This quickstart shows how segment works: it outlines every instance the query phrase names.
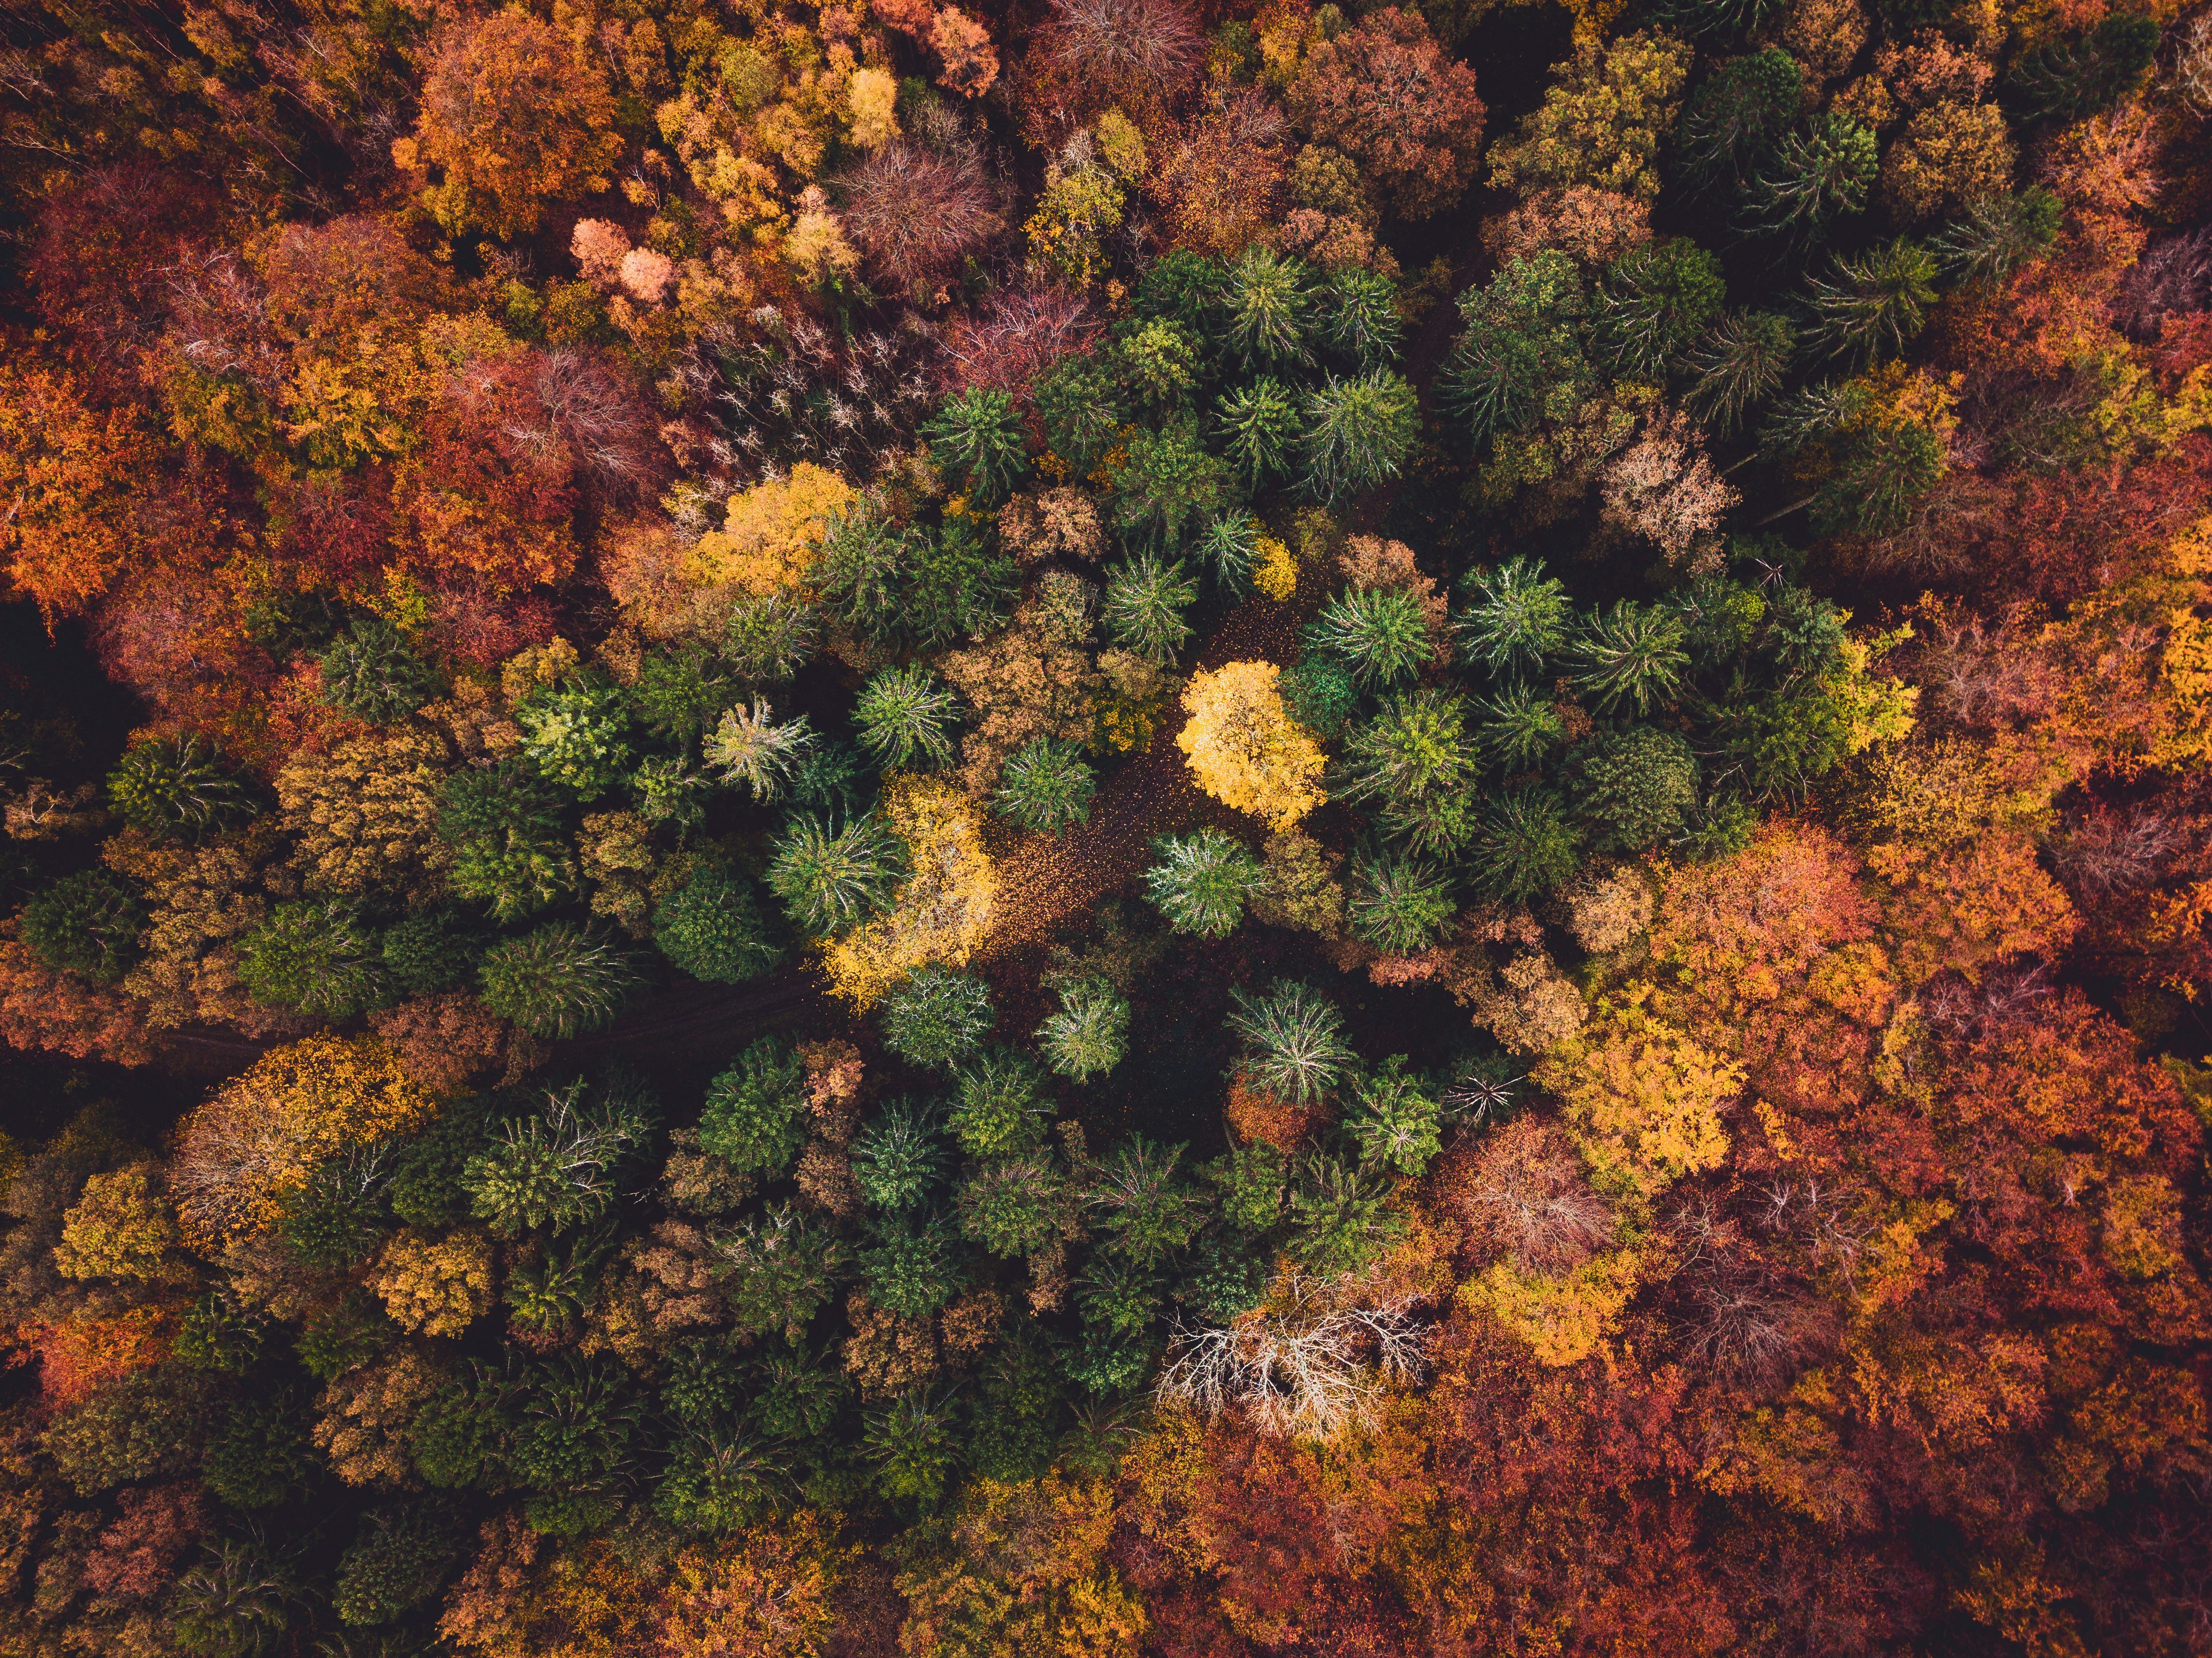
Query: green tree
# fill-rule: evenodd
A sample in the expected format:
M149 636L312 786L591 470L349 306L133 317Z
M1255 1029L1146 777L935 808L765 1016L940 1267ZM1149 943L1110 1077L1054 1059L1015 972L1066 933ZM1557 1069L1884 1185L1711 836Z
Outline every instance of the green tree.
M1021 830L1058 835L1068 827L1085 822L1097 785L1095 774L1077 743L1042 736L1033 739L1009 757L993 797L993 806L1000 817Z
M1641 851L1675 834L1695 805L1698 794L1698 764L1689 745L1680 736L1644 726L1635 726L1601 735L1577 747L1569 769L1568 786L1574 809L1593 849L1602 853Z
M756 802L781 799L789 788L795 774L817 748L818 736L805 714L777 725L771 705L757 694L749 704L726 708L714 732L704 740L704 758L726 784L744 783Z
M1936 258L1924 246L1900 237L1856 257L1837 259L1832 277L1811 281L1808 305L1814 319L1804 337L1808 343L1855 365L1864 366L1899 353L1923 330L1937 297Z
M716 863L702 860L682 884L659 900L653 913L654 941L668 961L693 977L708 982L738 983L768 972L781 959L781 950L770 939L750 884Z
M526 700L515 710L515 719L525 732L524 756L539 774L587 799L595 798L623 780L631 768L632 752L628 736L631 714L626 693L617 686L576 686L544 689Z
M684 1531L719 1537L742 1529L770 1516L788 1487L788 1476L778 1459L744 1434L713 1426L696 1429L674 1442L654 1496L654 1509L668 1522Z
M1548 659L1562 653L1572 634L1572 613L1564 583L1547 574L1541 561L1516 556L1495 567L1478 566L1462 579L1461 591L1466 604L1455 626L1461 659L1496 676L1538 674Z
M1982 197L1970 203L1960 217L1931 240L1930 247L1947 278L1960 284L1998 288L2015 271L2042 254L2056 240L2063 221L2063 203L2050 191L2036 184L2021 191Z
M931 670L915 664L882 669L871 678L855 703L853 717L861 746L878 766L887 770L919 763L927 769L948 763L953 752L950 729L957 716L954 696Z
M2159 22L2147 11L2113 10L2101 18L2077 41L2056 40L2021 57L2008 79L2008 96L2033 118L2053 123L2073 123L2121 103L2140 87L2155 61L2160 40Z
M1207 452L1200 442L1194 422L1187 418L1160 428L1136 432L1127 439L1126 462L1115 480L1114 522L1125 536L1164 553L1179 548L1195 525L1228 511L1234 501L1233 480L1227 464Z
M255 1544L238 1538L219 1538L207 1545L201 1558L180 1576L167 1606L171 1631L178 1645L192 1658L260 1658L277 1649L295 1620L305 1617L309 1598L293 1576Z
M1109 570L1100 613L1106 632L1115 643L1161 666L1170 665L1194 632L1185 614L1199 596L1198 584L1180 559L1163 559L1145 552L1119 562Z
M1301 1161L1291 1187L1289 1206L1292 1254L1310 1271L1325 1275L1358 1272L1390 1248L1404 1232L1404 1218L1389 1206L1390 1184L1380 1172L1364 1171L1333 1156L1316 1154Z
M1419 595L1406 587L1354 587L1335 595L1323 608L1308 634L1309 641L1342 660L1356 683L1368 689L1388 687L1417 675L1432 659L1426 611Z
M948 1124L966 1155L981 1159L1001 1157L1030 1150L1042 1140L1044 1122L1051 1112L1043 1078L1035 1061L1013 1048L994 1048L961 1070Z
M1337 769L1336 792L1347 799L1375 803L1382 826L1417 853L1454 853L1466 838L1468 793L1479 768L1464 698L1440 688L1426 687L1388 699L1380 711L1348 736Z
M926 1318L951 1300L963 1283L960 1242L951 1218L939 1214L915 1219L901 1215L885 1215L872 1221L868 1242L860 1248L858 1258L869 1298L873 1304L903 1318Z
M745 679L769 682L787 681L813 656L820 642L819 614L813 605L797 597L777 593L744 599L732 609L724 628L720 646L720 656L733 671Z
M1062 987L1059 992L1060 1009L1043 1022L1035 1034L1053 1071L1079 1083L1112 1070L1126 1054L1131 1005L1104 978L1091 977Z
M1308 337L1311 324L1312 299L1310 272L1301 262L1255 245L1230 263L1224 301L1227 315L1220 334L1232 359L1248 374L1300 367L1310 361Z
M902 1212L912 1210L926 1201L945 1171L945 1160L936 1111L927 1102L904 1098L890 1102L863 1129L852 1149L852 1165L864 1202L872 1209Z
M1531 785L1507 792L1492 799L1471 850L1468 870L1480 888L1495 900L1508 904L1523 904L1559 885L1572 874L1577 864L1577 838L1557 795L1547 789Z
M639 985L638 973L628 953L611 939L570 922L555 921L520 937L504 940L486 951L479 969L480 995L487 1009L535 1036L562 1039L605 1029L614 1021Z
M885 1042L896 1054L915 1064L944 1067L954 1066L973 1052L989 1033L997 1018L987 982L979 976L932 964L916 970L884 998L882 1014Z
M862 1450L873 1467L875 1489L886 1501L933 1509L940 1502L958 1458L949 1412L921 1394L909 1394L866 1419Z
M1355 937L1383 950L1401 954L1415 952L1432 944L1455 910L1449 879L1442 871L1413 858L1388 854L1355 860L1347 907L1348 922Z
M212 749L196 735L133 743L106 781L109 805L127 824L158 839L198 840L247 816L252 807L241 786L222 768Z
M979 506L994 506L1016 490L1030 471L1022 424L1007 392L970 389L947 401L921 432L933 457L963 477L968 495Z
M1584 618L1569 653L1575 686L1591 695L1599 713L1608 713L1623 705L1632 705L1642 715L1676 694L1689 668L1686 625L1679 615L1661 606L1623 599Z
M805 1082L804 1066L788 1044L775 1037L762 1037L752 1042L709 1085L698 1130L702 1150L726 1162L737 1173L778 1175L787 1170L805 1140Z
M1100 1247L1131 1266L1148 1272L1188 1243L1205 1223L1205 1206L1180 1170L1182 1145L1163 1146L1138 1135L1123 1141L1095 1169L1087 1198L1100 1235Z
M1743 181L1767 156L1780 137L1796 123L1805 108L1805 74L1796 60L1778 47L1768 46L1759 52L1724 61L1704 79L1685 104L1677 136L1676 157L1681 178L1695 189Z
M647 730L687 750L694 748L738 697L738 688L715 653L702 641L688 640L645 653L631 694L640 719Z
M1139 403L1158 415L1174 410L1188 399L1199 383L1204 367L1198 334L1185 325L1165 317L1142 318L1122 326L1115 349L1124 382Z
M465 919L451 905L436 905L410 911L382 932L380 948L382 976L392 993L401 999L429 996L472 985L477 979L482 956L489 943L489 933Z
M1032 392L1050 450L1079 476L1087 475L1115 442L1128 417L1116 375L1094 355L1084 354L1061 359L1037 378Z
M1879 173L1879 146L1875 134L1848 115L1832 110L1784 134L1745 185L1733 222L1739 234L1752 238L1780 238L1802 246L1815 244L1827 234L1837 221L1864 210Z
M1615 374L1640 380L1661 382L1722 313L1727 286L1717 258L1685 238L1663 238L1626 253L1607 266L1591 301L1595 355Z
M1280 1099L1304 1106L1327 1101L1352 1076L1358 1060L1344 1035L1342 1015L1334 1005L1303 981L1279 981L1257 997L1241 988L1232 990L1229 1026L1244 1044L1243 1071L1254 1084Z
M1264 872L1257 859L1243 844L1219 830L1205 827L1187 835L1161 836L1152 843L1156 861L1144 874L1147 896L1177 932L1218 938L1235 930L1243 919L1246 905L1264 883Z
M834 828L831 820L812 814L794 814L779 841L767 877L769 885L784 906L794 926L809 936L824 937L843 931L868 918L889 902L903 870L900 843L872 811Z
M45 888L25 905L19 917L19 937L31 955L46 966L102 984L119 980L140 955L140 937L147 921L144 908L132 891L105 870L91 869L65 876Z
M1329 273L1316 297L1316 333L1327 349L1346 361L1356 372L1365 374L1389 366L1397 357L1403 331L1396 283L1387 276L1362 266L1347 264Z
M1305 427L1297 447L1307 492L1330 504L1397 477L1419 437L1420 419L1417 396L1409 383L1393 371L1379 370L1351 379L1331 378L1305 394L1301 411Z
M455 1540L446 1527L418 1505L409 1510L377 1509L367 1515L339 1560L332 1605L343 1624L357 1626L392 1623L433 1596L442 1585L455 1555Z
M509 760L492 768L465 769L447 779L440 796L438 834L454 851L447 880L459 895L486 904L495 920L505 923L524 918L569 895L577 882L575 853L565 831L565 799L551 784L520 762Z
M1745 312L1724 316L1688 355L1687 364L1692 380L1684 401L1690 411L1723 434L1732 433L1741 426L1753 409L1778 391L1795 353L1796 334L1786 319L1774 313Z
M240 939L237 971L241 983L258 1001L331 1020L345 1019L376 1004L386 993L381 942L350 905L330 902L290 901L275 905L267 918Z
M1066 1182L1046 1152L1039 1151L990 1161L971 1170L961 1184L957 1200L963 1235L1001 1258L1019 1258L1044 1249L1062 1234L1069 1207Z
M1231 388L1216 404L1215 428L1224 456L1249 491L1256 491L1285 472L1304 431L1299 404L1292 390L1271 376L1261 375L1249 384Z
M1395 1054L1356 1086L1344 1123L1345 1136L1358 1148L1362 1168L1419 1179L1440 1150L1441 1102L1419 1078L1407 1074L1405 1056Z
M1476 706L1481 716L1477 732L1479 744L1492 766L1509 774L1534 768L1566 743L1565 721L1559 706L1540 689L1516 683Z
M322 700L327 704L374 725L402 719L441 695L444 688L442 677L416 653L405 635L381 617L355 617L323 650L319 659Z
M513 1237L532 1230L566 1231L587 1224L606 1213L617 1199L621 1175L648 1141L651 1125L643 1101L623 1091L593 1090L581 1080L540 1092L533 1112L504 1121L496 1137L467 1160L460 1177L473 1215L502 1236Z
M1525 430L1555 408L1570 412L1594 379L1583 345L1587 299L1580 269L1566 253L1550 249L1509 260L1482 289L1468 289L1457 302L1465 327L1439 379L1444 410L1462 422L1473 444L1479 448L1498 433Z

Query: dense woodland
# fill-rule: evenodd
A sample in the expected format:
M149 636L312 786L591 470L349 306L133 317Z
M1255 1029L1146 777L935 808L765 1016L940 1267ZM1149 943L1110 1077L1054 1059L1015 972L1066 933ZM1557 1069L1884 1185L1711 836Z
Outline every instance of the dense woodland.
M2212 1651L2212 1297L2205 1284L2212 932L2212 14L2130 0L0 0L0 1654L8 1658L860 1658L1756 1654L2170 1658Z

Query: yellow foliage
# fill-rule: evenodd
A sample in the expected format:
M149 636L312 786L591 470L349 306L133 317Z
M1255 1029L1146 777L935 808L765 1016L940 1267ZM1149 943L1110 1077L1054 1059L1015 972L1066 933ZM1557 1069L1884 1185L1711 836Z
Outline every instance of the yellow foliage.
M1743 1068L1710 1052L1683 1032L1644 1012L1638 994L1564 1044L1533 1073L1536 1082L1560 1097L1597 1185L1647 1200L1675 1179L1718 1165L1729 1148L1719 1111L1743 1086Z
M70 1278L150 1279L161 1272L167 1251L178 1242L167 1203L153 1182L153 1166L143 1163L91 1177L64 1219L60 1241L52 1252L56 1270Z
M897 892L891 910L823 946L824 966L835 990L863 1011L919 968L932 964L963 965L973 956L989 932L999 885L993 864L982 844L982 819L975 805L948 781L910 776L894 777L884 787L885 821L906 845L910 873Z
M1461 1293L1471 1306L1489 1311L1515 1337L1530 1345L1539 1363L1553 1367L1576 1363L1589 1355L1617 1326L1620 1315L1635 1291L1642 1260L1634 1249L1623 1249L1596 1256L1562 1278L1525 1271L1504 1260L1495 1263L1480 1278L1466 1283Z
M763 596L794 587L811 566L830 516L851 502L856 492L836 474L809 463L799 463L787 477L763 482L730 501L723 528L703 536L679 560L678 574L690 586L733 587L747 596Z
M488 1236L465 1229L440 1242L404 1230L386 1245L368 1281L394 1321L409 1332L440 1337L456 1337L491 1308L493 1295L493 1248Z
M1252 578L1255 589L1264 597L1278 602L1287 601L1296 592L1297 579L1297 561L1288 544L1275 537L1261 536L1256 542L1257 558Z
M193 1247L210 1251L231 1238L262 1231L278 1216L283 1194L304 1183L319 1161L342 1150L418 1127L436 1112L433 1097L407 1079L392 1052L380 1040L321 1034L274 1049L185 1120L170 1176L184 1234Z
M874 149L900 135L895 112L898 82L887 70L866 67L854 72L847 91L852 143L861 149Z
M1176 740L1198 783L1208 794L1235 809L1261 817L1279 832L1291 828L1326 799L1316 780L1326 762L1318 744L1285 710L1278 688L1279 668L1267 662L1242 661L1194 674L1182 695L1182 705L1192 715Z
M832 1596L841 1574L856 1551L836 1547L821 1518L811 1509L802 1509L775 1527L759 1527L730 1539L711 1552L689 1549L678 1558L665 1595L658 1650L667 1658L814 1658L824 1651L836 1620Z

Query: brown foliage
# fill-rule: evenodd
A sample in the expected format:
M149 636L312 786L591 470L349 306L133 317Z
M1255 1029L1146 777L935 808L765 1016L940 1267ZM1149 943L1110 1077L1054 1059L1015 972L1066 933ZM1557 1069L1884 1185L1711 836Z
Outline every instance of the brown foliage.
M953 270L963 256L977 248L1004 225L997 191L974 148L963 146L934 151L900 140L879 147L839 180L843 225L875 269L903 288L924 295Z
M1466 1228L1467 1247L1479 1260L1502 1254L1522 1270L1559 1276L1571 1271L1615 1240L1615 1228L1609 1208L1588 1185L1573 1141L1548 1120L1523 1114L1470 1146L1462 1142L1438 1169L1433 1182L1438 1201Z
M452 992L407 1002L371 1013L369 1022L410 1081L427 1092L441 1096L459 1094L481 1083L507 1084L518 1079L536 1061L537 1045L489 1011L472 993Z
M1443 55L1419 11L1391 6L1366 16L1356 27L1315 44L1287 97L1293 114L1310 134L1354 157L1394 210L1405 218L1424 218L1455 203L1474 176L1485 113L1472 69Z

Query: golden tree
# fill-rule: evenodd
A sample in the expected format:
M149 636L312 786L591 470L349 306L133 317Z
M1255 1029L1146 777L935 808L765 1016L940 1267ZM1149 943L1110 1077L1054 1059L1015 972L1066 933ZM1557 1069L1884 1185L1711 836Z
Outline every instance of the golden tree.
M930 964L962 965L970 958L989 932L999 886L992 860L983 847L981 813L954 786L945 780L906 776L894 777L885 787L884 813L891 829L906 845L909 872L889 912L865 923L824 947L824 965L835 990L863 1010L915 970Z
M1279 669L1270 662L1241 661L1194 674L1181 698L1190 716L1177 740L1200 787L1224 804L1261 817L1278 831L1287 830L1327 798L1316 781L1326 761L1316 742L1285 712L1278 687Z

